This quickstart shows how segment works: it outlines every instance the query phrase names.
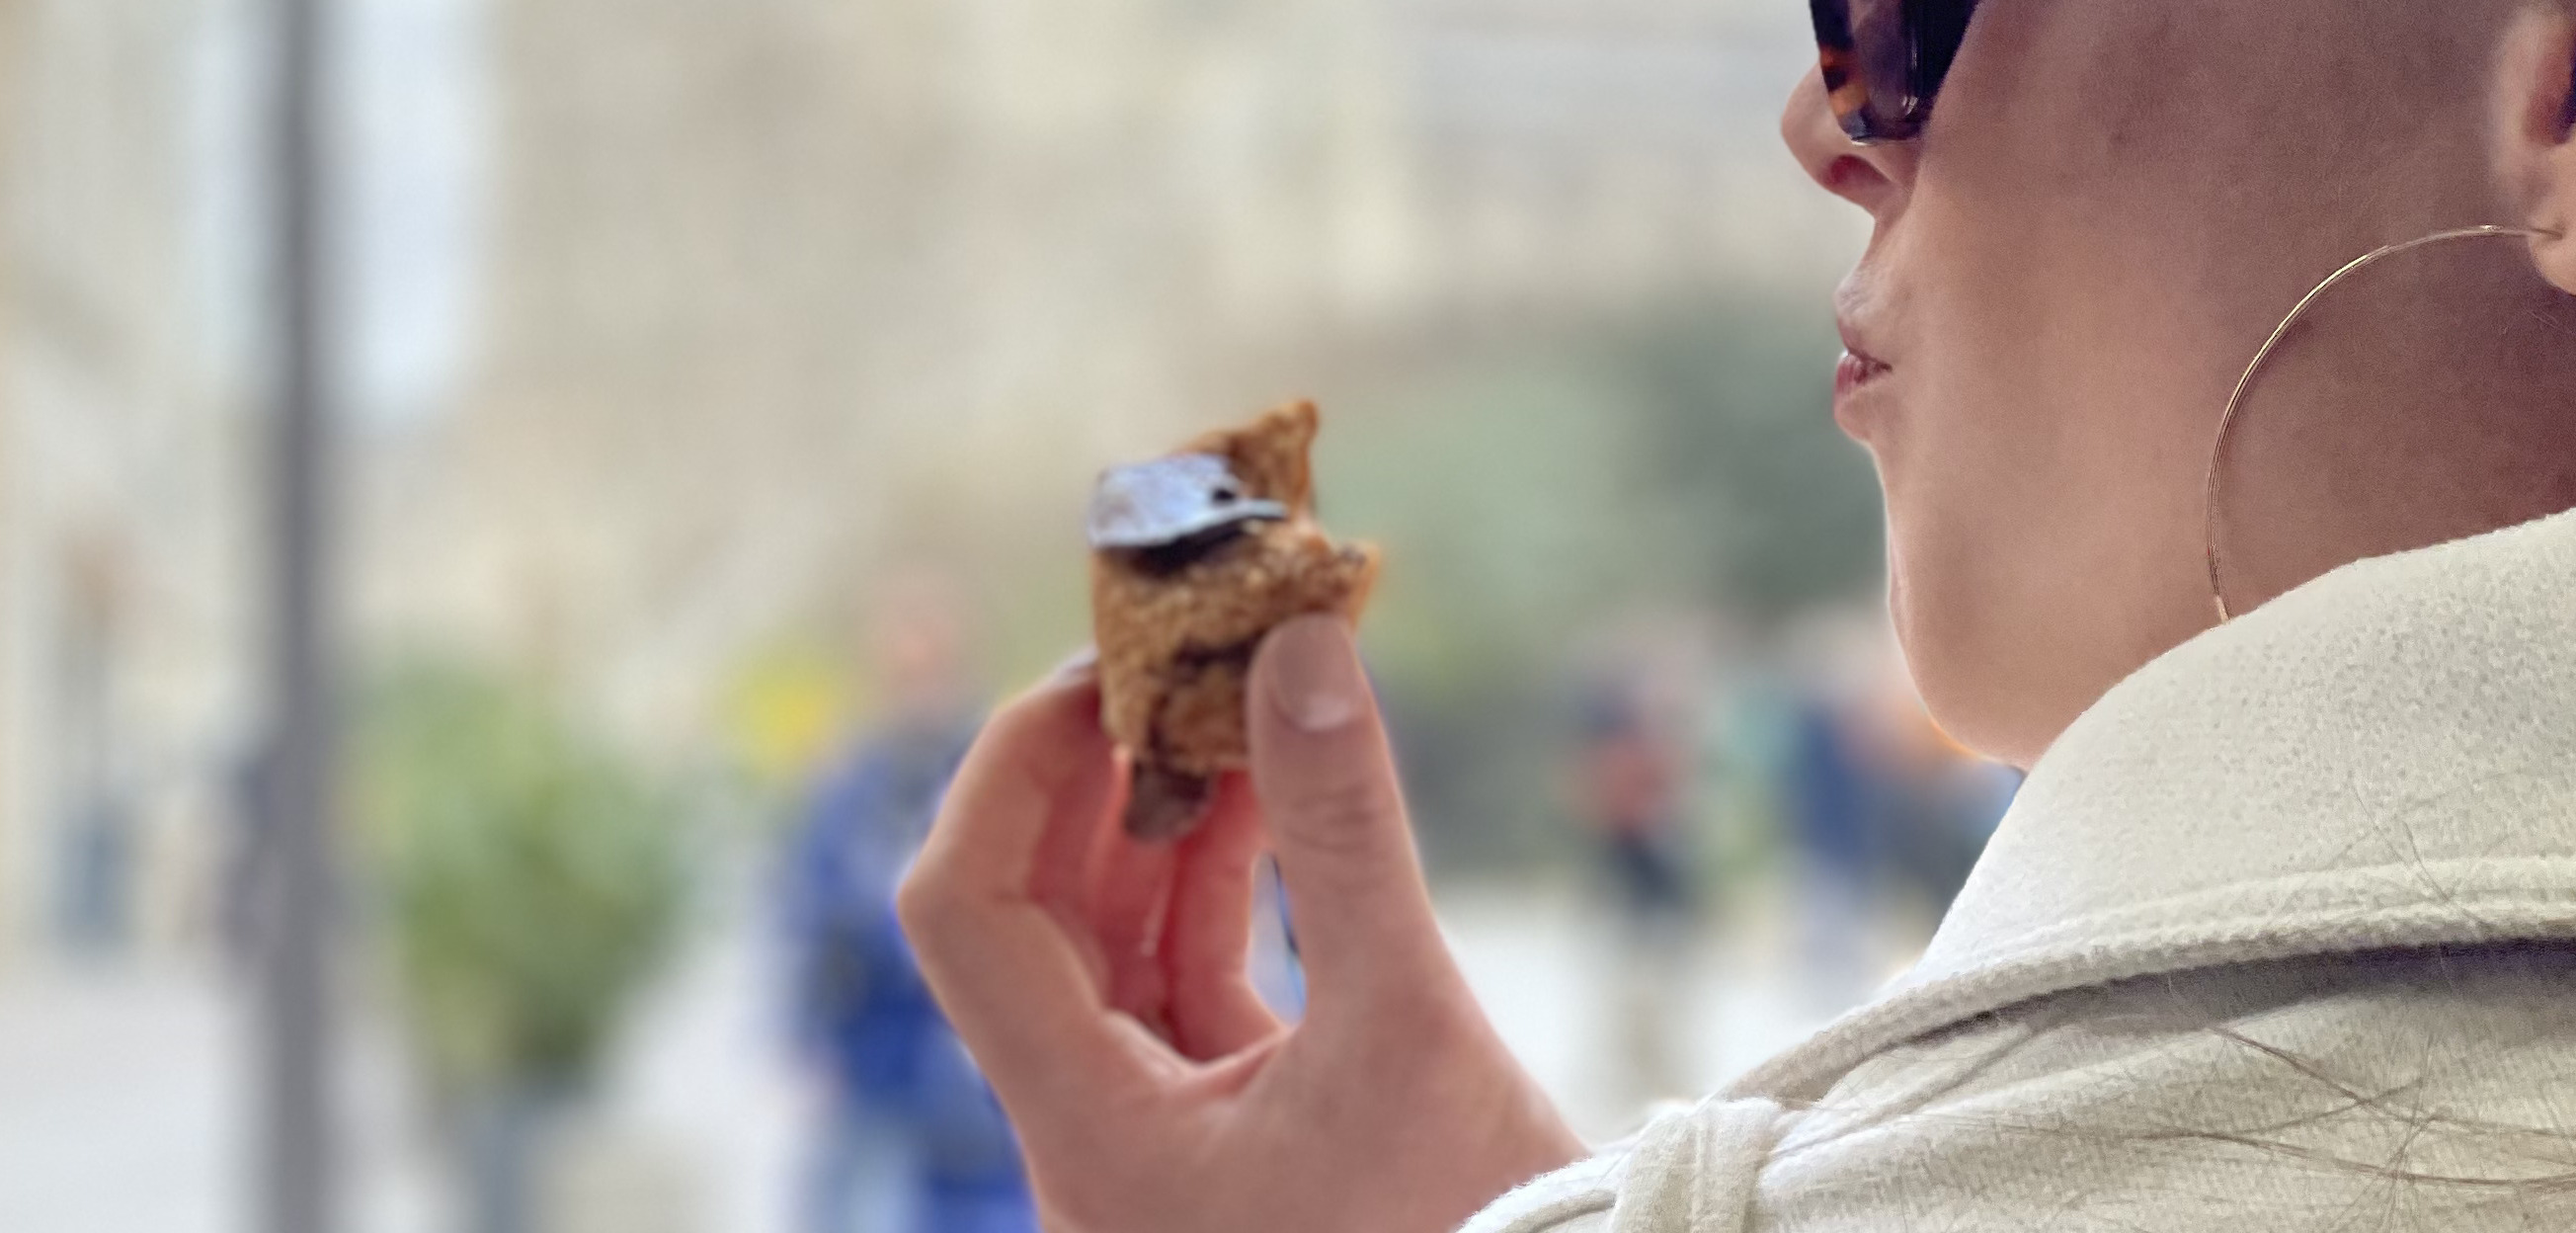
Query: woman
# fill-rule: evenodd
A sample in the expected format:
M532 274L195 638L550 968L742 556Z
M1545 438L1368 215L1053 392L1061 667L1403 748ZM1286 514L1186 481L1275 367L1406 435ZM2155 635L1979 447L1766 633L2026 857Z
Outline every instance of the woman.
M1921 692L1948 731L2032 777L1922 964L1868 1006L1708 1101L1591 1160L1486 1026L1435 931L1379 722L1344 629L1312 619L1278 631L1256 664L1252 775L1223 792L1212 827L1172 855L1109 838L1110 754L1078 670L1042 687L995 721L952 797L902 905L935 985L1013 1113L1055 1231L1368 1230L1499 1230L2576 1228L2576 684L2576 180L2576 16L2542 0L1814 0L1827 65L1791 98L1784 133L1815 180L1873 215L1874 242L1838 300L1851 351L1838 378L1837 420L1874 453L1888 500L1893 611ZM1246 991L1240 970L1251 859L1267 843L1288 879L1312 972L1309 1016L1283 1028ZM2319 300L2264 367L2213 471L2212 442L2248 358L2320 278L2380 246L2476 224L2518 229L2392 255Z

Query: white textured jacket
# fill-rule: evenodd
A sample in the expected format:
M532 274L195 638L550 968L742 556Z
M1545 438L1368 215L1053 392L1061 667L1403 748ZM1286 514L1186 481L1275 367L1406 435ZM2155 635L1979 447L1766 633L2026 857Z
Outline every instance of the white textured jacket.
M2042 758L1920 964L1868 1004L1689 1112L1664 1117L1603 1156L1524 1186L1469 1224L1470 1233L1838 1233L2023 1229L2151 1231L2576 1230L2576 513L2344 568L2166 654L2105 695Z

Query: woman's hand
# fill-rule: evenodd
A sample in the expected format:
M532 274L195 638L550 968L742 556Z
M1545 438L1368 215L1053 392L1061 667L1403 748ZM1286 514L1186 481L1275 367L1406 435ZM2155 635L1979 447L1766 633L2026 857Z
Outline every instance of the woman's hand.
M1046 1227L1065 1233L1447 1233L1513 1185L1579 1157L1584 1150L1489 1026L1438 935L1380 720L1346 626L1322 617L1291 621L1265 642L1251 676L1252 773L1222 784L1206 824L1176 848L1136 845L1117 826L1121 770L1097 721L1098 687L1085 673L1046 684L997 715L966 762L900 899L901 915L934 992L985 1071L1019 1132ZM1284 1026L1260 1001L1246 973L1256 858L1267 845L1289 890L1310 999L1302 1022Z

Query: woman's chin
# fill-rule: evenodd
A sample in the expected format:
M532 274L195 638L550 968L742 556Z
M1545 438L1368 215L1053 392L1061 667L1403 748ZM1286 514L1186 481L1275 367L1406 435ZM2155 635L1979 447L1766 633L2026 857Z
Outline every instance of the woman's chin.
M2026 724L2016 721L2009 683L2015 668L1992 653L1995 648L1973 635L1976 614L1941 610L1919 585L1911 585L1903 568L1891 568L1887 592L1892 628L1910 678L1928 715L1949 739L1980 756L2026 769L2046 742L2027 740Z

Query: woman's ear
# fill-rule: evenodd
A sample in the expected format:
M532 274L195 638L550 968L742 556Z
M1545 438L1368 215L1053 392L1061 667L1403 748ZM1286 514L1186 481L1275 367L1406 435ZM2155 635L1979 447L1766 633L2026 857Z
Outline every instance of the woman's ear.
M2530 243L2540 274L2560 289L2576 295L2576 141L2570 137L2576 130L2576 18L2560 5L2528 8L2510 23L2498 65L2494 111L2495 167L2504 199L2519 225L2547 233Z

